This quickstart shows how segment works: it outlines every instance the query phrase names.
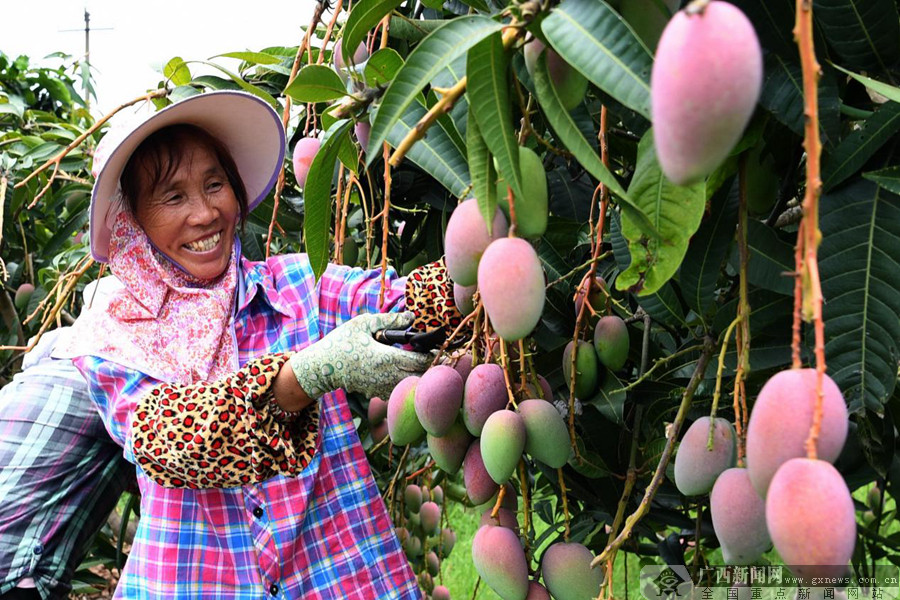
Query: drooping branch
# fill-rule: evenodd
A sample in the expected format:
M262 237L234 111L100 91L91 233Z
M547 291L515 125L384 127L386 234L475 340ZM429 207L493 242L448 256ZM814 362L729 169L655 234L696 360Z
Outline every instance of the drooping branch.
M652 479L645 491L644 496L635 512L628 517L622 530L619 534L591 563L592 568L604 562L625 543L636 525L649 511L651 502L662 482L677 439L698 385L702 379L708 363L715 349L715 343L713 339L707 338L701 355L690 380L683 394L681 403L675 418L668 430L665 446Z

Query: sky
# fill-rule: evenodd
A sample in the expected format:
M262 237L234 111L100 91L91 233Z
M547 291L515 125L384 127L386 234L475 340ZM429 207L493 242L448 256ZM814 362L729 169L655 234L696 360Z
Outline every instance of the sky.
M206 60L218 54L235 51L258 50L268 46L296 46L302 41L303 30L312 16L315 0L263 0L255 2L238 2L234 0L153 0L147 3L127 0L41 0L37 3L16 0L4 0L0 24L0 50L8 56L28 55L33 65L56 66L59 61L43 60L46 55L59 51L75 56L83 56L85 51L84 14L86 8L90 15L90 61L93 69L97 99L91 111L96 117L156 86L162 80L161 67L172 57L179 56L185 60ZM238 65L234 60L218 58L214 61L230 68ZM199 72L204 67L191 65L192 72Z

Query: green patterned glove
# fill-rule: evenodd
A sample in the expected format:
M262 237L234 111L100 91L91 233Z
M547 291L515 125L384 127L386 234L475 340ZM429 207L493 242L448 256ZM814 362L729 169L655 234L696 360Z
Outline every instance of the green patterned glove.
M340 388L372 397L388 398L396 383L408 376L422 374L433 361L433 355L403 350L377 342L372 336L376 331L384 329L407 329L414 319L412 312L401 313L373 313L360 315L339 326L315 343L292 355L290 364L298 382L308 396L316 400L326 393Z

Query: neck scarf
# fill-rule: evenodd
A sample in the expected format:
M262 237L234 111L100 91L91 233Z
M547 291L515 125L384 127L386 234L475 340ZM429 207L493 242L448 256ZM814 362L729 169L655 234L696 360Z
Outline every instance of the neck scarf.
M188 384L219 379L238 368L237 348L231 331L237 282L237 244L235 244L229 264L224 273L213 282L204 282L193 277L156 250L142 229L125 210L116 219L110 244L109 267L124 286L110 301L105 310L90 311L77 320L68 342L54 354L59 357L97 356L170 383Z

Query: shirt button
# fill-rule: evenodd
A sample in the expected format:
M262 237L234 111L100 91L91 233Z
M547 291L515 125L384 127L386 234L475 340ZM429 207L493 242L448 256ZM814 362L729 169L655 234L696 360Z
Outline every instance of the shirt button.
M38 543L33 548L33 553L36 555L41 555L43 552L43 548L42 544Z
M279 589L277 585L273 584L269 589L270 594L274 596L278 594Z
M262 517L264 513L263 509L259 506L258 505L255 509L254 507L253 513L254 517L258 518Z

